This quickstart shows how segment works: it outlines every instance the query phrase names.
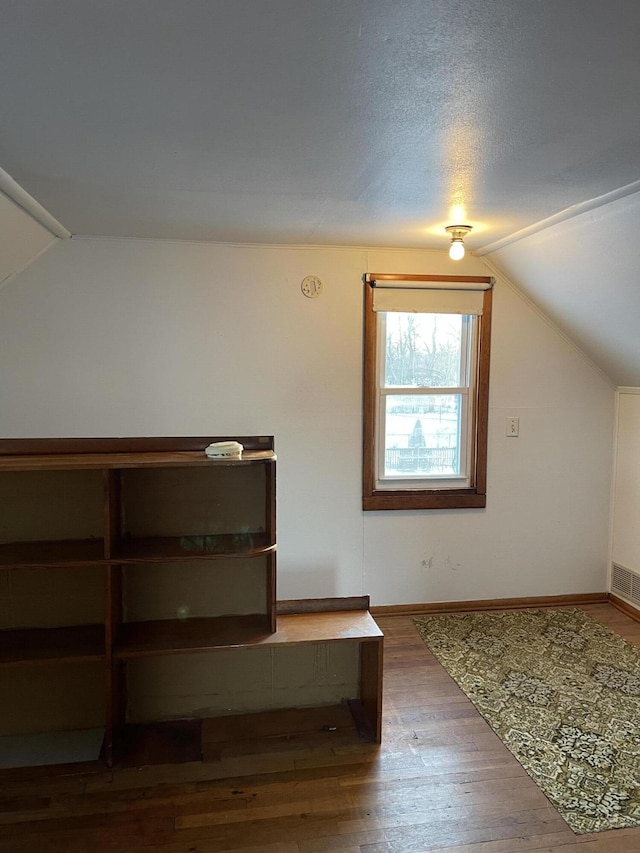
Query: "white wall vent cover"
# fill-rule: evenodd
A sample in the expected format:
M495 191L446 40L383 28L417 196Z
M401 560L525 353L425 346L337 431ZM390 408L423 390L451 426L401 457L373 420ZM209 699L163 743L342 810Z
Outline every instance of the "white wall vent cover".
M640 607L640 576L634 572L612 562L611 591L621 596Z

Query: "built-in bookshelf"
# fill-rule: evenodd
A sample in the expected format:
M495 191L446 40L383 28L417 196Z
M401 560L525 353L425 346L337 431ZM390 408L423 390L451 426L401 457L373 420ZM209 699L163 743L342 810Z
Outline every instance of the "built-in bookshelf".
M203 452L206 445L226 437L101 439L1 440L0 451L0 687L4 696L0 719L0 737L41 735L45 731L64 731L86 739L86 730L103 729L101 758L109 764L122 758L131 744L131 732L162 722L170 732L172 720L184 733L185 720L271 711L279 700L294 708L348 699L369 739L380 741L382 635L366 610L276 615L276 458L272 436L233 437L245 446L240 459L211 459ZM324 676L313 683L305 669L305 648L313 663L321 646L330 659ZM275 684L263 681L264 672L279 669ZM296 689L286 683L286 655Z

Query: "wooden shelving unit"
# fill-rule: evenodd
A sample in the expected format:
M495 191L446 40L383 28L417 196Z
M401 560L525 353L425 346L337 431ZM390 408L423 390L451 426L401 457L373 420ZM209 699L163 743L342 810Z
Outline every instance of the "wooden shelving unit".
M125 760L134 732L144 732L148 701L148 693L157 703L164 676L143 671L145 666L169 666L176 656L192 655L200 668L205 654L207 672L229 665L227 655L250 655L252 650L336 644L357 645L358 694L348 697L361 728L370 739L380 741L382 634L366 611L276 615L275 451L272 436L236 437L246 447L240 460L209 460L203 447L226 437L131 439L0 440L0 533L0 680L10 685L8 673L34 664L44 673L43 684L60 684L60 709L51 715L52 725L63 725L65 709L74 702L74 724L104 726L103 760ZM34 733L34 718L21 722L30 700L28 692L0 715L0 735ZM103 671L104 701L95 702L95 666ZM231 668L236 672L251 661L241 656ZM73 671L85 673L90 665L92 677L73 680ZM191 727L182 720L175 722L181 733ZM171 731L171 720L162 722L162 731ZM34 685L34 703L43 701ZM29 680L19 679L24 694Z

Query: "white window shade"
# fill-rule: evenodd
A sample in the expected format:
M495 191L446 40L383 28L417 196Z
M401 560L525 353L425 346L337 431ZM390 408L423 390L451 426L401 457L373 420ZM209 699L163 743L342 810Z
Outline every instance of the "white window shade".
M373 310L377 312L430 313L473 315L482 315L484 289L454 289L450 286L442 289L410 286L385 285L373 287Z

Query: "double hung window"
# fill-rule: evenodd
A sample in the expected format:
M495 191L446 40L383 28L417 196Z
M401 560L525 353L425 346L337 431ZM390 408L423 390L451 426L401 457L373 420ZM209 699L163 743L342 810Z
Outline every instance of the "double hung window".
M411 509L477 507L486 506L486 452L491 301L491 278L380 275L370 274L365 283L365 357L363 509Z

